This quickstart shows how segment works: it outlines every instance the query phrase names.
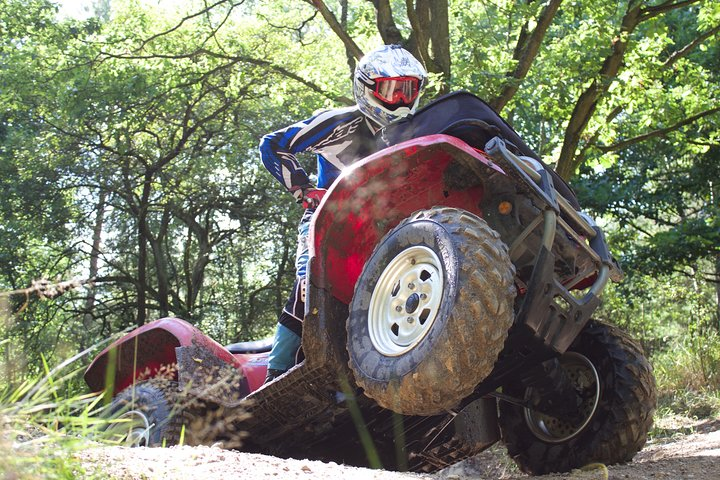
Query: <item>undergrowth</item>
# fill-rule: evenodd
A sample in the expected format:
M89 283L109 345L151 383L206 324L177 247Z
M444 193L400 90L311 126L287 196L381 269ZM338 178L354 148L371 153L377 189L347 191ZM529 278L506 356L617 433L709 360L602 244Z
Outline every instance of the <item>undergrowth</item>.
M714 333L708 336L685 340L676 344L670 349L656 353L652 359L657 384L658 402L655 424L650 434L651 437L665 437L680 434L694 433L700 424L715 421L720 417L720 338Z
M720 390L720 334L714 333L688 338L673 342L672 347L664 349L654 354L652 360L660 394L670 395L676 392L681 393L687 391Z
M128 430L134 426L124 414L131 405L113 410L109 397L100 393L76 393L88 391L81 377L85 367L82 361L88 353L98 348L98 344L51 369L43 359L44 374L39 378L29 379L17 386L9 387L0 383L0 479L10 480L53 479L103 479L108 477L92 467L90 472L83 465L81 454L84 450L103 445L126 445ZM202 440L230 432L233 418L220 409L187 424L189 431L182 427L178 444L184 445L189 432L198 443L208 443ZM196 402L190 391L178 392L170 370L161 370L152 384L171 393L170 397L179 409L191 408ZM213 377L202 390L203 395L228 396L227 387L239 384L239 380ZM237 443L227 440L226 447L239 446L243 436L241 432L233 432ZM237 410L234 414L241 421L246 412ZM107 391L114 391L111 383L105 386Z
M99 419L97 415L101 397L93 394L71 394L68 386L79 378L80 370L78 364L79 355L66 361L51 371L44 362L45 375L38 379L28 380L12 388L6 386L0 393L0 479L52 479L101 478L85 471L77 454L91 445L89 440L98 429Z

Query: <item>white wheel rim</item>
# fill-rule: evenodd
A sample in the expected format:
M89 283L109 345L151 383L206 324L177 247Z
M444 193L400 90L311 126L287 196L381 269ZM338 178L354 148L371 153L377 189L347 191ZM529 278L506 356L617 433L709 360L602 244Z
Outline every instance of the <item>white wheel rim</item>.
M409 351L419 344L431 329L442 301L444 285L441 259L430 249L423 246L415 246L404 250L391 260L380 276L373 291L368 312L368 323L370 340L377 351L386 356L399 356Z
M573 422L565 418L559 418L526 408L524 409L526 423L536 437L549 443L560 443L571 439L580 433L589 423L597 409L599 403L601 391L598 372L590 360L581 354L574 352L566 352L561 358L561 364L575 387L584 390L594 390L592 394L584 399L580 408L584 418L579 422ZM531 389L529 389L526 398L531 394Z
M131 410L124 413L113 420L110 429L110 434L119 440L123 445L131 447L148 446L150 442L150 434L151 426L147 417L144 413L138 410Z

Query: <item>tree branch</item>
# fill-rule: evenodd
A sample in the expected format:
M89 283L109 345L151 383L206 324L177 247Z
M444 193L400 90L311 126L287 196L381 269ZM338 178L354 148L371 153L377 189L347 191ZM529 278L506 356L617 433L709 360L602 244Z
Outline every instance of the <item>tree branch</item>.
M267 24L276 29L283 30L288 30L296 33L300 44L306 46L307 44L303 42L303 29L312 21L316 18L319 12L320 11L316 10L311 17L301 21L299 27L290 27L282 25L276 25L272 23L270 19L263 15L259 15ZM345 29L344 26L343 24L343 29Z
M103 55L114 58L123 59L180 59L191 59L200 55L206 55L210 57L228 60L231 62L218 67L214 70L226 69L240 62L262 67L281 74L302 84L314 91L332 100L343 104L350 105L354 103L350 98L340 95L332 95L313 82L305 78L269 61L245 56L241 56L229 55L208 50L203 47L192 52L180 54L162 54L132 55L116 54L103 51Z
M341 0L341 26L343 31L347 31L347 24L349 8L348 7L348 0ZM350 74L350 80L352 81L356 67L357 61L350 50L346 46L345 48L346 56Z
M671 68L677 61L686 56L696 47L709 38L720 32L720 25L718 25L713 28L703 33L682 48L672 53L668 58L663 65L664 68Z
M603 152L608 152L620 150L649 139L661 136L673 131L677 130L702 118L720 112L720 106L718 106L686 118L679 122L669 127L659 129L607 146L597 146L598 149Z
M299 75L292 72L281 66L273 64L269 61L257 59L249 57L234 57L236 60L251 64L264 67L281 74L298 82L308 87L313 91L322 95L334 101L347 105L353 105L354 101L346 96L340 95L334 95L327 92L316 84ZM361 57L355 57L359 59Z
M674 0L669 0L660 4L641 9L641 13L640 22L644 21L648 19L669 11L691 5L700 1L701 0L683 0L675 2Z
M532 33L528 36L521 34L518 38L514 58L518 61L514 70L506 73L506 83L501 93L494 99L489 102L496 111L500 112L516 93L522 80L525 78L536 58L543 40L547 31L559 9L562 0L550 0L538 17L537 24Z
M653 233L641 227L635 222L631 220L626 220L627 224L629 225L637 231L649 238L652 238L653 234Z
M139 47L134 50L137 52L143 50L147 45L158 38L169 34L179 29L185 22L208 13L217 6L226 3L230 3L230 12L237 6L243 4L244 0L237 3L226 0L220 0L210 5L205 4L205 8L197 12L184 17L175 25L167 30L153 35L144 40ZM225 17L227 19L229 15Z
M620 69L628 44L630 35L640 22L641 9L639 5L631 2L622 20L620 31L613 40L611 53L606 58L597 76L580 96L576 103L565 131L563 145L557 163L557 172L561 177L568 179L572 176L579 165L575 154L582 134L596 110L599 99L608 89Z
M586 154L589 148L595 145L603 128L602 126L597 128L588 141L584 143L582 147L576 157L578 164L582 164L586 158ZM603 126L608 125L621 113L624 111L624 106L618 105L607 115Z
M363 56L363 52L342 27L336 17L329 9L323 0L303 0L315 7L321 14L330 27L343 43L348 51L358 60Z
M576 152L583 134L590 120L595 112L599 101L605 95L621 68L631 35L637 26L642 22L660 14L696 3L700 0L685 0L677 1L669 0L663 3L643 9L641 2L630 2L623 17L620 30L613 40L611 53L607 56L597 76L580 96L568 122L565 132L563 145L557 163L557 171L559 175L566 179L572 176L580 164Z

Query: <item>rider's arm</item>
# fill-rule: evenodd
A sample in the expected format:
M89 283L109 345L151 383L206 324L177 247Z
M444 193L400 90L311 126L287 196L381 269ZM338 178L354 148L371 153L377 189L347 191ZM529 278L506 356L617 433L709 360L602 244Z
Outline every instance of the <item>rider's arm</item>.
M325 144L342 130L342 126L354 118L347 108L322 112L310 118L264 136L260 143L260 153L263 164L274 177L300 202L303 197L303 191L313 187L308 175L299 163L295 155L303 151L319 152Z
M302 198L302 189L312 187L311 180L294 155L304 150L299 147L299 142L294 141L296 136L300 133L308 120L292 125L264 136L260 143L260 153L262 162L268 171L291 193L299 200Z

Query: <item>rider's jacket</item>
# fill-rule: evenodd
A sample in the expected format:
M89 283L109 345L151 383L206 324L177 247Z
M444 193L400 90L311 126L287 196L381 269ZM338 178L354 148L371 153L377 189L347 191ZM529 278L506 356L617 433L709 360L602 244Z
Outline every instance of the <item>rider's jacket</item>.
M317 154L317 188L328 188L339 174L342 168L366 156L375 151L375 129L368 119L360 112L357 106L325 111L263 137L260 144L261 161L274 177L299 199L299 189L314 186L306 173L294 155L301 152L311 152Z

